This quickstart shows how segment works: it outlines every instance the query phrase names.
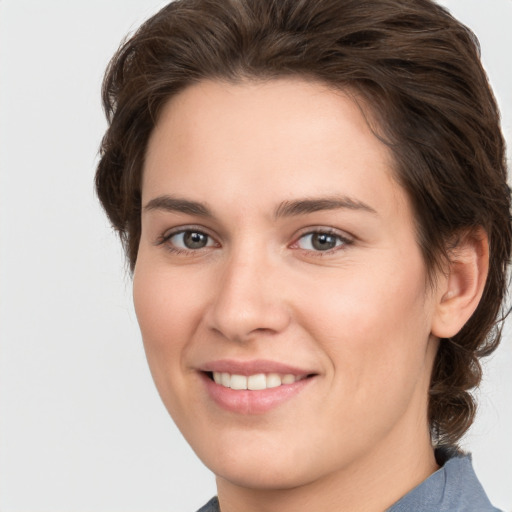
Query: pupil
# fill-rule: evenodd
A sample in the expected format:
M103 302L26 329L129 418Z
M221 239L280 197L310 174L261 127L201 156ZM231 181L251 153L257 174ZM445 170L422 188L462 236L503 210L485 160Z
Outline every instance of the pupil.
M188 249L199 249L205 247L207 243L207 237L205 234L196 232L186 232L184 236L184 243Z
M312 244L315 249L322 251L328 250L334 248L336 245L336 237L326 234L318 233L313 235L312 240Z

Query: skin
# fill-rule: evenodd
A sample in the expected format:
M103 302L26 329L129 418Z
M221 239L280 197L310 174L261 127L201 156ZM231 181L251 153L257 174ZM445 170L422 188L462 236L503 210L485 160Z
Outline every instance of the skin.
M432 366L440 337L457 332L476 306L485 276L485 237L473 238L459 251L455 268L438 275L436 289L429 288L425 266L415 236L415 220L406 194L393 177L393 159L388 149L372 133L354 100L321 84L292 78L263 82L241 82L233 85L209 80L190 87L167 103L148 144L142 187L142 231L134 278L134 302L152 375L165 406L196 453L216 475L222 511L384 510L437 469L430 441L427 416L427 396ZM220 359L246 362L261 359L294 365L313 375L299 393L265 413L257 414L228 411L213 401L204 384L203 365ZM326 252L313 247L310 233L328 231L335 246ZM187 250L181 231L207 234L205 247ZM322 198L331 201L286 211L286 204ZM194 208L183 208L183 200L194 202Z

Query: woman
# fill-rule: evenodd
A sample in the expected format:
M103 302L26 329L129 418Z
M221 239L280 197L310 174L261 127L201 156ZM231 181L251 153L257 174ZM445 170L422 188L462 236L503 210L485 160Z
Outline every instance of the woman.
M163 402L188 442L217 478L218 495L202 511L303 510L494 510L472 470L470 458L457 450L457 442L472 423L476 406L468 392L481 381L480 358L493 352L500 340L499 317L511 247L510 200L498 110L480 63L475 37L441 8L429 0L181 0L177 0L147 21L113 58L104 82L104 104L109 120L96 180L99 198L124 243L134 277L134 301L150 368Z

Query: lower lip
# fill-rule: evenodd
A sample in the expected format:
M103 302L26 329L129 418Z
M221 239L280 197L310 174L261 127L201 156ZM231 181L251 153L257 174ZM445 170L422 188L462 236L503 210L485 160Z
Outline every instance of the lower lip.
M262 414L278 406L291 399L298 394L313 381L313 377L304 378L291 384L282 385L278 387L261 390L234 390L217 384L204 373L200 373L209 395L218 406L228 411L240 414Z

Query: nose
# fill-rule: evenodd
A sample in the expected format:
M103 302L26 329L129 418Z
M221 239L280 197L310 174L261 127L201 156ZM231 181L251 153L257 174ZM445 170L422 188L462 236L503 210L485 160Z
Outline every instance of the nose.
M230 257L224 264L222 270L217 277L217 286L210 306L206 314L206 320L209 328L221 335L227 339L238 342L245 342L258 335L270 335L279 333L285 330L290 322L290 309L284 296L282 284L280 280L282 273L276 264L272 265L264 256L256 254L239 253Z

